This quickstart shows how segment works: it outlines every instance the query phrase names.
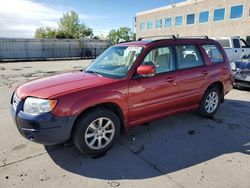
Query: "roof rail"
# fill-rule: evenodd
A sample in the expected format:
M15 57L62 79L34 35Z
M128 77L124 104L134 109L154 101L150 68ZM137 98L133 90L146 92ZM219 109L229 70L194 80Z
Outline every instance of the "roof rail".
M182 36L177 38L183 39L187 38L188 39L193 39L191 38L196 39L209 39L209 37L205 35L203 36Z
M156 40L164 39L168 38L166 39L176 39L176 36L174 35L164 35L160 36L151 36L145 37L141 37L137 40L141 41L145 39L151 39L156 38Z

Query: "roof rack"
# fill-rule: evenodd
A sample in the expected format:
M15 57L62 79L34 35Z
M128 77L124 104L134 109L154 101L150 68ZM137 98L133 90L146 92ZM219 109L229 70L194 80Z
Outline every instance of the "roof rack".
M182 39L186 39L184 38L189 39L209 39L209 37L205 35L203 36L182 36L177 38Z
M161 36L155 36L141 37L137 40L141 41L147 39L151 39L156 38L156 40L165 39L176 39L176 36L174 35L163 35Z

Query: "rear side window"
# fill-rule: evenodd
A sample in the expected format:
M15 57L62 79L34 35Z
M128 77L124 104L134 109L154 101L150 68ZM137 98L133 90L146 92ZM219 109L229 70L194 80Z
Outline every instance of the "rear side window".
M207 54L210 59L211 62L214 63L220 63L224 62L224 59L222 53L218 48L216 45L205 45L201 46L203 47Z
M176 46L176 49L178 61L178 69L184 69L188 68L201 66L204 65L204 62L197 47L194 45L184 45L180 46Z
M218 40L217 40L221 45L223 48L230 48L230 43L229 39L220 39Z

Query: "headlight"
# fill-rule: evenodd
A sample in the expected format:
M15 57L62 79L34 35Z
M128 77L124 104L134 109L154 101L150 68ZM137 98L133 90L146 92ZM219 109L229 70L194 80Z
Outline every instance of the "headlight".
M234 62L230 64L231 68L231 70L235 71L236 69L236 64Z
M28 97L25 101L24 106L24 112L27 113L35 115L44 113L49 112L54 108L57 102L56 100L52 100L42 99L32 97Z

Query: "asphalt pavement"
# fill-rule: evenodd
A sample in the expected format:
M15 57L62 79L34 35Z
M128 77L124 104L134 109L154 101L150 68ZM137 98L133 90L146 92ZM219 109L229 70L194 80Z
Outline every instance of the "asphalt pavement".
M69 187L100 188L104 187L139 188L165 187L176 188L216 187L223 188L250 188L250 90L233 90L228 94L216 115L211 119L202 118L194 111L179 114L144 125L129 129L126 135L122 135L114 147L101 158L93 159L80 153L71 143L67 143L55 146L45 146L28 141L20 135L9 113L11 95L17 85L33 79L63 72L80 70L91 62L90 60L77 60L71 61L24 62L14 63L0 63L0 183L0 187Z

